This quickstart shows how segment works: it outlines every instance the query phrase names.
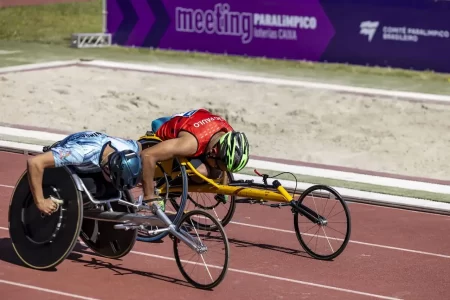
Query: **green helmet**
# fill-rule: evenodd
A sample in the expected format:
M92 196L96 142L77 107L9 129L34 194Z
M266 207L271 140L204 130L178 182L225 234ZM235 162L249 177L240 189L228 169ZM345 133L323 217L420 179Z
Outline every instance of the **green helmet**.
M220 138L219 143L219 151L221 159L225 164L229 172L237 172L243 169L247 165L249 158L249 144L247 139L244 133L232 131L225 134Z

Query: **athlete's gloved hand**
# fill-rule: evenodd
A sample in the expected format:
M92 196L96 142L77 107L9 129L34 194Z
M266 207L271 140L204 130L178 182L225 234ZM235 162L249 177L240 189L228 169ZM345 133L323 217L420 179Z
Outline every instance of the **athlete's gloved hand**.
M58 209L58 204L50 198L46 198L48 199L40 199L36 201L36 205L39 210L43 213L47 215L50 215Z

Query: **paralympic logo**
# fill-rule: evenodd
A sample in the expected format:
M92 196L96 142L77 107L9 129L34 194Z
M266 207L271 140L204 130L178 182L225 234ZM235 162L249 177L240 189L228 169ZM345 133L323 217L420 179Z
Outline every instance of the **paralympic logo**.
M176 7L175 14L176 31L180 32L195 33L199 34L204 33L240 37L243 44L247 44L251 42L254 37L261 38L284 39L297 39L297 29L314 30L318 27L318 20L313 16L303 16L272 14L266 14L230 11L230 5L226 3L219 3L214 6L214 10L205 10L180 7ZM257 27L271 27L279 28L278 30L268 29L262 29Z

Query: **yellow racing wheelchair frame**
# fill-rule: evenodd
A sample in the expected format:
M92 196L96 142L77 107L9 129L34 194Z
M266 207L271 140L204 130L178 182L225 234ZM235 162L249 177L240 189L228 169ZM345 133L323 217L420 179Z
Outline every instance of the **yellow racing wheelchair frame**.
M202 193L216 195L227 195L235 197L241 197L256 202L264 203L269 201L278 203L268 205L274 207L290 206L291 210L294 215L294 225L297 238L304 250L314 258L324 260L330 260L341 254L348 244L351 232L351 219L348 206L336 190L326 185L314 185L304 191L299 196L298 200L294 199L295 193L295 189L292 195L288 192L278 180L274 180L270 185L268 182L269 176L265 174L261 174L255 170L256 174L262 177L263 183L257 183L252 180L232 180L227 184L220 183L220 179L211 179L200 173L187 157L178 157L158 163L154 174L155 179L169 176L175 178L182 176L180 168L176 168L176 164L184 166L185 174L188 178L195 176L203 180L203 182L199 183L189 180L187 189L188 193ZM329 226L329 220L323 215L318 213L303 203L308 197L315 197L324 198L324 193L315 191L320 190L330 193L335 199L334 206L338 203L342 205L347 224L345 230L344 237L340 239L332 238L330 239L340 241L341 245L335 249L331 245L329 237L326 235L316 238L327 239L327 243L331 249L331 253L321 254L312 249L307 243L305 238L302 234L301 229L298 223L300 217L304 217L312 223L316 225L325 233L324 227ZM181 194L183 186L177 185L172 186L166 183L161 185L156 188L156 193L160 195L174 195ZM163 141L151 132L146 133L137 140L141 143L143 150L147 148L149 143L156 144ZM177 207L182 210L186 207L184 202ZM188 212L186 211L178 211L179 214ZM139 240L146 241L142 236Z

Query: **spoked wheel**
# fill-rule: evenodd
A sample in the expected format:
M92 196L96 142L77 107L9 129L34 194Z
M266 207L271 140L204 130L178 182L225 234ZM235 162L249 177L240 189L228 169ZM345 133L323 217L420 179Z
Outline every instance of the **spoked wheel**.
M165 206L165 213L173 223L177 224L183 215L185 206L187 201L187 174L185 166L181 166L178 159L174 158L173 160L157 163L154 179L155 183L155 188L162 190L160 196L166 199ZM168 230L160 233L149 233L149 231L158 230L158 228L152 227L146 227L145 230L138 230L137 241L154 242L161 240L168 234ZM139 140L142 146L142 150L146 149L160 143L160 141L153 139L144 139ZM177 190L177 192L169 193L168 189L173 190ZM144 213L142 211L138 213ZM150 210L148 213L151 214Z
M351 217L347 205L337 191L330 187L322 185L316 185L309 188L303 192L298 201L293 202L298 206L302 207L314 216L320 215L320 222L314 223L306 217L304 213L293 207L294 217L294 226L297 237L301 245L308 254L317 259L326 260L330 260L340 255L347 245L351 234Z
M197 245L197 251L190 248L187 244L173 236L174 244L174 254L177 265L185 279L194 286L201 289L212 289L222 282L228 270L229 258L229 242L224 230L220 223L210 214L200 210L196 210L188 212L184 215L176 229L179 232ZM198 224L205 224L211 226L215 226L216 231L211 231Z
M189 193L188 198L190 200L186 205L186 210L202 210L206 211L216 218L224 227L231 221L235 211L236 205L236 197L227 195L206 193L196 192L192 192L194 193ZM199 224L206 229L213 230L217 230L214 224ZM229 182L234 180L233 174L227 171L227 178ZM194 223L198 221L193 220Z

